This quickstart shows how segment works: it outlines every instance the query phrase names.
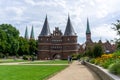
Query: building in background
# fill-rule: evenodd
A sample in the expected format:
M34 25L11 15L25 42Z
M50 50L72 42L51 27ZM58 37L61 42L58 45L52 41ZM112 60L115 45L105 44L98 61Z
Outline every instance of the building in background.
M67 56L72 56L74 54L85 53L85 51L89 50L89 49L94 47L95 44L101 44L103 49L103 52L106 53L111 53L115 51L116 50L116 46L113 44L112 44L108 41L104 42L104 43L100 40L97 42L93 42L91 36L91 32L89 23L89 19L87 17L87 22L86 35L86 39L85 43L84 43L81 45L77 43L77 36L72 25L69 15L68 18L66 28L64 34L63 34L59 28L60 27L55 27L55 29L51 34L49 25L48 21L47 16L46 16L43 27L40 34L39 33L38 42L38 47L37 58L40 59L44 60L47 59L66 59L69 57ZM34 30L32 25L30 39L34 39ZM26 26L25 35L24 37L29 40L28 31Z
M91 38L91 33L89 23L88 17L87 19L87 24L86 35L86 39L85 43L81 44L83 45L78 45L80 46L79 49L79 53L85 53L85 51L90 49L94 47L95 44L100 44L102 47L104 53L111 53L115 51L116 49L116 48L115 44L111 44L108 40L106 42L102 42L100 39L98 42L93 42Z
M64 34L60 31L62 30L59 30L59 26L58 28L57 26L53 32L52 34L50 31L49 25L48 21L47 16L46 16L44 24L41 32L38 38L38 59L66 59L73 54L78 54L78 47L77 40L77 36L74 30L69 16L68 15L68 19L66 27Z
M34 29L32 25L31 32L31 33L29 38L28 32L27 25L26 28L24 38L28 40L31 39L35 39L34 34Z

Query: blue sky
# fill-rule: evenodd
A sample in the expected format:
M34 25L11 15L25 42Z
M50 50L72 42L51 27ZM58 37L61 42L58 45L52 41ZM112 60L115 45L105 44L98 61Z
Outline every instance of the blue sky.
M11 24L17 28L20 32L20 36L24 36L26 26L28 26L29 35L30 35L31 27L33 24L36 40L40 33L43 26L44 20L47 13L50 28L51 32L52 32L55 27L58 27L64 32L66 25L68 16L68 12L69 13L73 27L78 36L78 42L80 43L84 43L85 41L85 36L87 16L89 19L92 36L93 41L97 41L100 39L102 39L102 41L111 40L115 38L116 38L116 32L114 32L111 28L113 27L112 23L115 23L117 19L120 19L120 7L119 9L120 4L120 0L0 0L0 23L7 23Z

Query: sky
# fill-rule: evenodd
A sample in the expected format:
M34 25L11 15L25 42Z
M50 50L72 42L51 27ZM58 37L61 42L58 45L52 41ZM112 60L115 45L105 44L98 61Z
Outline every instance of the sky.
M64 33L67 22L68 14L70 15L70 18L75 31L77 33L78 39L78 43L82 44L83 43L85 42L86 34L85 36L87 21L87 16L89 19L90 26L92 39L95 43L96 42L101 39L104 43L107 40L114 40L117 36L116 37L116 32L111 28L115 26L113 26L112 23L116 23L116 20L120 19L120 7L119 9L120 4L120 0L0 0L0 24L7 23L7 24L11 24L17 28L20 32L20 36L24 36L26 25L28 28L29 36L30 34L31 28L33 24L35 37L37 39L40 33L43 26L46 15L47 14L49 25L51 32L52 33L55 28L55 27L59 27L60 30Z

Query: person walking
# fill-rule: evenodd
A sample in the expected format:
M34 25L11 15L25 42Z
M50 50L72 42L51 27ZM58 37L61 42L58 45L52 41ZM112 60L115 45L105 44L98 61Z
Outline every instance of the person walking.
M68 56L68 65L70 62L70 56Z

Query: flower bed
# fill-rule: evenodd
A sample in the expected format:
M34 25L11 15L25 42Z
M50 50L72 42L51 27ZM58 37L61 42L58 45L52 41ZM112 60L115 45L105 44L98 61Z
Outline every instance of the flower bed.
M91 59L90 62L94 64L98 65L104 68L110 70L108 71L114 74L119 75L120 75L120 52L119 51L111 54L104 54L100 57Z
M101 80L120 80L120 78L117 76L108 72L108 70L102 68L102 67L92 64L88 62L85 62L86 66L92 70L99 76Z

